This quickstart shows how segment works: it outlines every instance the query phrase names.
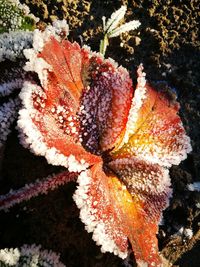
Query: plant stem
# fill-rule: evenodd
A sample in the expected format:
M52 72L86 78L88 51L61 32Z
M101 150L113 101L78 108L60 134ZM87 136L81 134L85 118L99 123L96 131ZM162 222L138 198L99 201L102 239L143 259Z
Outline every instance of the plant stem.
M38 196L40 194L47 194L48 190L53 190L60 186L61 185L65 184L71 181L75 181L77 177L78 173L69 173L68 171L64 171L64 172L45 178L41 180L37 180L33 183L25 186L15 191L11 191L5 195L0 196L0 210L5 210L13 206L18 203L20 203L23 201L29 200L30 198Z
M107 47L109 44L108 38L107 34L105 34L103 39L101 40L100 45L100 52L104 57L106 52Z

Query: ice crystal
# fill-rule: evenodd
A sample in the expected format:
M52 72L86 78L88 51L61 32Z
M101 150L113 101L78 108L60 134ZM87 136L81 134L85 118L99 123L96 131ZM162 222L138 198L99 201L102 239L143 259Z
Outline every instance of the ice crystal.
M13 32L0 34L0 62L4 62L2 61L7 60L15 61L18 59L24 58L23 50L26 48L30 48L32 43L32 38L33 34L32 32L18 31L17 32Z
M192 191L196 191L200 192L200 182L195 182L192 184L188 184L187 188L188 186L188 190Z
M1 249L0 252L0 266L7 267L13 266L14 267L65 267L65 265L59 260L60 256L54 252L52 251L43 250L42 251L41 246L37 246L35 244L31 245L24 245L20 248L9 248Z
M19 31L17 32L4 33L0 34L0 68L1 72L0 83L0 98L2 105L0 108L0 126L1 124L0 133L0 147L5 142L8 134L9 134L11 125L17 117L20 102L16 95L17 93L22 87L25 77L25 73L23 69L25 57L24 58L23 50L26 48L30 48L32 43L32 32ZM4 100L3 97L11 95L15 90L16 92L14 95L15 100L11 98L8 100Z
M10 126L17 117L17 112L19 104L19 103L18 99L12 100L11 98L11 100L3 104L0 108L0 149L2 145L6 140L7 139L7 135L10 133Z
M0 263L5 265L6 266L15 266L19 260L20 256L20 253L18 249L11 249L13 248L9 249L5 248L6 249L1 249L0 252Z

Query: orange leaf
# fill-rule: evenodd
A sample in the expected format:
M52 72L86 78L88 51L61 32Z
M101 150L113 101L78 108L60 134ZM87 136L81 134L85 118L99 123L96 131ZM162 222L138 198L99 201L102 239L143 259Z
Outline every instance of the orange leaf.
M78 44L71 44L70 42L60 43L52 37L45 45L39 56L47 61L40 73L34 69L40 77L41 73L44 75L42 83L43 87L39 86L32 82L27 82L24 87L21 93L21 97L24 107L20 112L20 116L18 125L22 132L22 143L28 144L35 153L46 157L49 163L56 165L61 165L69 168L70 171L80 171L97 162L100 160L98 156L93 155L84 149L81 143L81 132L78 114L80 103L80 97L83 87L81 80L81 75L83 58L87 61L86 53L82 52ZM37 58L33 58L31 62L32 66L37 65ZM47 69L47 63L51 66Z
M39 57L43 58L51 67L60 87L64 87L62 91L67 91L67 92L79 106L79 100L84 86L82 82L81 72L82 72L83 65L87 65L87 59L84 55L80 47L77 43L71 43L68 41L64 40L60 43L52 36L50 40L45 44L42 51L39 55Z
M113 252L123 258L127 256L127 238L130 240L138 265L145 263L150 267L157 266L161 266L161 260L158 253L158 247L156 235L158 229L157 225L158 221L147 216L147 215L144 209L146 203L136 194L132 197L126 188L126 187L117 177L112 174L106 175L102 168L102 162L94 165L91 169L81 174L78 180L79 182L79 186L74 196L77 206L81 209L80 216L82 220L86 225L86 229L90 232L93 231L93 238L98 244L102 246L102 252L106 251Z
M109 167L117 174L127 187L129 191L133 197L137 196L144 204L143 208L147 216L153 220L158 222L161 218L161 214L163 210L167 207L169 200L171 196L171 184L168 169L163 168L157 164L152 164L134 157L132 158L121 158L114 160L109 163Z
M173 164L179 165L180 161L186 158L187 153L191 151L190 141L185 132L180 118L177 114L179 107L178 103L174 100L170 99L166 93L162 92L158 92L147 84L144 78L144 74L141 65L138 70L138 83L130 112L125 135L125 139L121 145L121 149L117 151L113 151L113 157L130 157L135 156L140 157L147 161L169 167Z

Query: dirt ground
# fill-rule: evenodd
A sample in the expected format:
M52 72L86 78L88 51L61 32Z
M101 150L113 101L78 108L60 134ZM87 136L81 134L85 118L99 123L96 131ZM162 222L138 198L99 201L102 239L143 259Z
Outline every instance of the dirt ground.
M158 81L163 81L176 90L181 107L181 116L186 130L191 139L193 150L185 161L178 166L172 167L170 173L174 191L170 205L164 213L164 223L160 228L158 236L160 251L176 267L200 267L199 255L200 251L200 193L187 191L187 184L196 181L200 181L200 71L200 44L198 18L200 10L200 4L198 0L170 0L150 1L140 0L133 1L119 0L85 0L81 1L63 0L23 0L30 8L32 13L41 19L39 26L41 28L56 19L66 19L69 24L70 30L69 40L92 46L92 50L99 51L99 43L102 36L102 16L109 17L111 13L123 4L127 4L128 10L125 19L129 21L137 18L141 23L139 30L121 36L111 41L107 54L129 70L135 84L136 80L136 68L142 61L147 74L147 78L153 85ZM32 243L41 244L44 248L51 249L60 253L62 262L68 267L122 267L126 264L120 259L109 253L102 254L99 249L92 240L91 235L87 233L79 219L79 212L72 198L76 185L71 183L45 196L40 196L26 203L21 204L13 208L8 213L0 212L0 248L20 246L25 243ZM0 193L5 193L11 188L18 188L36 179L61 170L59 168L49 165L44 158L35 156L21 146L18 141L17 132L14 128L6 144L1 168ZM194 234L191 239L176 234L181 226L192 229Z

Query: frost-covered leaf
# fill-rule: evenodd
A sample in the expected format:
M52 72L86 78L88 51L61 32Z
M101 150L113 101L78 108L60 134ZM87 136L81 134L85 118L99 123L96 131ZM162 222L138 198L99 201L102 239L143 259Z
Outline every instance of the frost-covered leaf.
M84 130L87 134L85 137L83 133L83 142L89 150L95 152L99 150L104 151L112 148L118 145L122 138L124 133L133 93L132 83L127 70L122 67L117 67L109 60L105 60L95 55L90 58L89 70L87 82L88 86L84 89L81 105L81 124Z
M110 38L119 36L120 34L128 31L137 29L141 24L138 20L134 20L132 21L131 21L122 25L119 27L110 32L109 36Z
M29 10L28 6L20 4L21 3L17 0L0 0L0 33L5 32L20 30L32 30L35 28L35 24L38 20L36 17L31 14L29 14Z
M167 207L172 191L170 187L171 184L168 169L162 167L157 164L152 164L134 157L130 159L128 158L120 158L110 162L109 167L117 174L127 187L133 198L138 197L144 204L143 208L147 216L158 224L158 223L161 218L162 211Z
M60 260L60 255L52 251L49 251L41 249L41 246L37 246L35 244L31 245L24 245L20 248L9 248L1 249L0 252L0 266L3 267L9 267L11 266L16 267L65 267L65 266Z
M51 35L47 38L45 32L39 35L39 40L46 38L46 40L41 42L44 47L37 49L38 41L38 32L35 32L33 45L34 49L28 50L25 52L30 61L26 64L26 70L36 72L40 80L40 84L26 82L20 95L24 108L20 111L20 115L18 125L22 133L22 143L30 145L30 148L37 154L43 155L48 159L50 163L57 164L70 168L70 170L79 171L83 168L88 167L84 163L93 164L99 161L98 157L92 154L98 154L102 153L95 147L99 147L103 150L111 148L120 141L124 132L131 101L133 91L130 78L126 70L121 67L117 68L113 62L108 60L103 60L100 55L93 53L87 48L80 48L77 43L71 43L65 40L61 40ZM65 157L73 157L74 165L71 169L72 160ZM79 165L76 159L80 162L82 160L83 164ZM73 169L76 162L78 169ZM118 127L114 127L117 123Z
M120 26L118 26L122 19L124 18L127 8L126 6L121 6L121 8L114 12L108 20L107 23L105 17L102 18L103 22L103 26L105 34L110 38L115 37L124 32L126 32L132 30L133 30L139 27L141 23L137 20L134 20L124 24Z
M55 76L56 81L58 82L60 86L67 88L68 90L69 97L74 104L73 107L76 111L78 107L81 94L84 86L82 80L82 72L83 66L88 64L88 58L84 56L83 52L77 43L70 43L69 41L63 40L60 44L55 38L51 38L51 40L45 44L43 50L39 56L47 62L51 66L51 70ZM56 100L55 95L48 97ZM61 90L57 90L58 94L62 95Z
M141 65L138 69L138 84L136 88L129 115L125 136L120 145L122 148L115 152L113 150L113 157L130 157L135 156L140 157L147 161L169 167L173 164L177 165L187 157L187 153L191 151L190 139L186 134L180 118L178 115L179 105L175 100L170 98L165 92L159 92L155 90L149 85L147 83L145 79L145 73L142 72L143 68Z
M78 44L72 44L67 41L61 41L57 33L57 27L49 27L42 33L35 31L33 45L34 49L26 51L26 56L31 60L27 63L26 70L36 72L40 80L40 85L32 82L26 82L20 96L22 100L23 108L19 113L18 128L19 126L21 134L20 137L22 144L31 148L34 153L45 156L50 163L56 165L61 165L67 167L71 171L80 171L86 168L91 164L99 160L98 157L89 153L82 147L80 139L80 127L77 115L79 104L79 97L81 88L77 90L78 82L81 86L80 73L83 62L79 64L79 60L81 60L82 54ZM73 50L73 54L67 50ZM66 62L67 53L69 56ZM75 61L77 65L72 65ZM76 78L72 75L78 75ZM61 27L64 27L62 22Z
M94 240L102 247L102 251L113 252L122 258L126 258L129 239L139 266L162 266L158 251L156 235L162 211L167 205L171 192L167 167L180 162L191 149L189 139L186 135L178 114L179 104L165 92L154 90L147 82L141 65L138 70L138 83L135 93L132 87L132 82L126 69L120 67L111 59L106 60L98 53L91 52L88 47L81 47L76 43L69 42L65 38L68 33L68 27L65 21L58 21L44 31L35 30L33 37L33 48L24 50L25 55L28 60L25 67L27 75L22 72L19 76L16 65L11 66L14 71L14 78L18 77L27 78L19 97L22 101L22 108L19 113L18 125L21 143L30 149L36 154L45 156L49 163L67 167L70 172L76 172L80 173L78 180L79 184L74 196L77 206L81 209L80 216L88 231L93 233ZM2 209L8 208L17 203L30 198L69 181L69 173L54 176L35 183L1 197L0 202ZM131 23L117 28L120 16L124 17L124 7L119 13L115 13L105 28L120 32L125 30ZM20 85L13 84L8 74L7 82L2 85L2 95L8 94L10 90ZM12 60L9 52L4 52L2 57L5 65L7 59Z
M114 30L118 25L122 19L123 19L126 12L127 8L126 6L121 6L121 8L114 12L111 16L106 23L104 22L105 26L104 27L104 31L109 33L110 32ZM103 19L105 21L104 16Z
M73 197L77 205L80 209L80 218L85 223L87 232L93 232L93 238L99 246L100 244L102 252L112 252L124 259L127 255L128 238L130 240L138 265L151 267L156 266L161 266L161 260L158 253L157 240L156 235L158 228L157 223L157 219L150 217L144 208L146 203L136 194L132 197L126 188L126 187L118 178L111 173L106 175L102 168L102 163L94 165L90 170L81 173L78 179L79 185Z
M97 245L101 245L102 252L112 252L117 255L123 258L127 257L127 236L123 232L121 219L118 215L117 204L113 203L113 199L112 180L111 176L106 176L102 169L102 163L94 165L89 171L82 172L78 178L79 185L73 197L77 205L80 210L80 217L84 224L85 222L85 227L88 232L93 232L93 239L96 241Z
M106 19L104 15L102 18L103 22L104 38L101 40L100 45L100 53L103 55L105 55L106 50L108 45L109 45L109 38L116 37L120 35L122 33L137 29L141 24L138 20L134 20L124 24L123 23L120 27L119 25L122 19L124 18L127 8L126 6L121 6L121 8L114 12L111 16L106 23Z

